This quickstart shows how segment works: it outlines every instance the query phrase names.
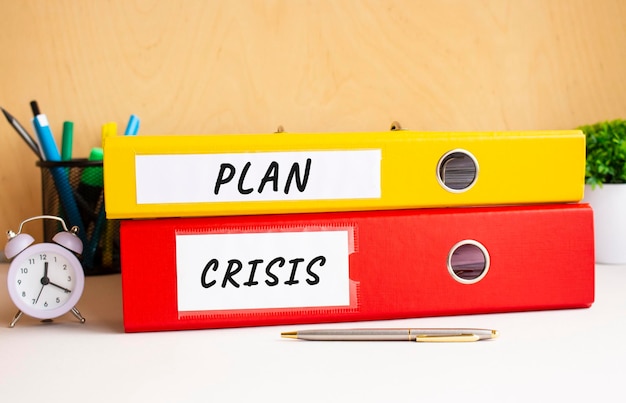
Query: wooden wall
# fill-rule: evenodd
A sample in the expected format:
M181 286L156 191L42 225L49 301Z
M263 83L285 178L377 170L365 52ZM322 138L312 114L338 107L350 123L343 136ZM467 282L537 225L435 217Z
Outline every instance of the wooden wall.
M622 0L310 0L257 1L247 0L32 0L4 1L0 15L0 104L30 128L29 101L36 99L48 117L59 143L63 119L75 121L74 156L86 157L91 147L100 145L100 128L104 122L117 121L122 131L131 112L142 118L140 133L221 133L272 132L280 125L293 132L358 131L387 130L393 119L414 130L465 130L562 129L602 120L626 117L626 2ZM0 124L0 231L15 229L22 219L41 213L40 188L36 158L2 117Z

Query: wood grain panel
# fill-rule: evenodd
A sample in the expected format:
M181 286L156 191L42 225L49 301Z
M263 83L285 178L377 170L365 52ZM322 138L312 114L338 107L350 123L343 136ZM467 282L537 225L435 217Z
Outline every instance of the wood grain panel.
M29 100L37 99L48 116L59 142L63 119L75 121L75 156L87 156L90 148L99 145L101 124L115 120L122 130L131 112L142 117L141 133L233 133L274 131L280 123L289 131L304 132L386 130L393 119L414 130L452 130L562 129L626 115L626 2L619 0L452 0L306 1L194 0L172 1L144 0L29 0L5 2L0 19L0 104L25 123L30 122ZM39 173L34 165L35 158L6 122L0 125L0 230L13 228L23 219L40 213Z

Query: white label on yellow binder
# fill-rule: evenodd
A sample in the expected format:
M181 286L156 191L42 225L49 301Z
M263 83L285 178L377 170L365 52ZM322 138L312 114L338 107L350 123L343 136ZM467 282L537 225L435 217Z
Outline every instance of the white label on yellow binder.
M190 312L224 310L310 307L348 306L350 302L349 279L349 235L347 230L332 230L328 231L198 234L178 234L176 238L177 299L179 312Z
M298 200L350 199L381 198L381 150L347 150L337 151L261 152L257 153L144 155L135 156L137 204L158 204L222 202Z

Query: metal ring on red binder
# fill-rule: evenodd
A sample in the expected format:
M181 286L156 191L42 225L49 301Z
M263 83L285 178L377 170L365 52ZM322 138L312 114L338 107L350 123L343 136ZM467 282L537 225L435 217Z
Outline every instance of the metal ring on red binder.
M468 151L461 149L456 149L448 152L442 156L437 165L437 178L440 185L448 191L455 193L460 193L469 190L475 183L478 176L478 163L475 157Z
M455 280L463 284L473 284L483 279L486 275L490 266L490 258L487 249L480 243L474 240L467 239L456 243L451 249L448 255L447 263L447 267L450 274Z

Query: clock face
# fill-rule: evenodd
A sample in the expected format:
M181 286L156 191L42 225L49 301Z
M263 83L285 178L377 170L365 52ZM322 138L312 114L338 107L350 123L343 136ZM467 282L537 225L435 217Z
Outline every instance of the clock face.
M42 243L27 248L15 257L10 266L7 281L10 296L19 309L29 315L41 319L48 319L60 316L72 309L82 294L84 283L84 273L78 259L69 251L55 244L47 243Z

